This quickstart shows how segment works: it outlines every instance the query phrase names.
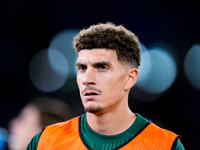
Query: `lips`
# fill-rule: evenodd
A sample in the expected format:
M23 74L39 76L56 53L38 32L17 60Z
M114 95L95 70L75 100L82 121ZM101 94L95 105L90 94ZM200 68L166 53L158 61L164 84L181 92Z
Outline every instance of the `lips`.
M101 95L102 91L96 88L91 86L87 86L87 88L86 86L82 92L81 92L84 98L89 99L87 100L91 100L95 98L100 95Z
M98 93L93 91L87 91L82 95L87 96L98 95Z
M86 99L91 100L95 98L99 95L99 93L94 91L87 91L83 93L83 95Z

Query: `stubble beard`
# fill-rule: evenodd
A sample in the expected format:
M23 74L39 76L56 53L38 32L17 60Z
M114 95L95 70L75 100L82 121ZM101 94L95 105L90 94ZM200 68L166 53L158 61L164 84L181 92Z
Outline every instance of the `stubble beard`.
M103 107L99 106L94 107L96 106L87 106L89 107L85 107L85 111L91 113L97 113L103 110Z

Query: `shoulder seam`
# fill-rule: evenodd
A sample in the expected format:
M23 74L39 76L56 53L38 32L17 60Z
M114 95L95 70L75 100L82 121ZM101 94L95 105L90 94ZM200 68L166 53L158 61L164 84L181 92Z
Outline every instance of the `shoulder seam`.
M38 145L41 135L47 126L45 126L41 131L40 135L39 136L37 145L36 150L38 146Z
M175 139L172 145L171 150L174 150L176 145L177 141L180 139L181 135L178 135Z
M82 143L83 141L83 145L85 145L85 146L88 150L92 150L88 144L86 142L83 136L81 129L81 119L83 119L83 116L82 118L83 115L81 115L78 120L78 124L79 128L78 126L79 132L79 133Z

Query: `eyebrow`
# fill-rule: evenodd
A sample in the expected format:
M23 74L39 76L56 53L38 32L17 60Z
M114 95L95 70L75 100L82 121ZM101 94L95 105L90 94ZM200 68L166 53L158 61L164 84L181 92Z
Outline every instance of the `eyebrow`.
M96 62L91 65L95 67L98 66L103 66L101 65L111 66L111 63L107 61L98 61L100 62ZM78 62L77 61L76 66L80 66L85 64L84 63Z
M83 65L83 63L79 62L77 62L76 65L77 66Z
M92 64L92 66L100 66L104 65L109 66L111 65L111 63L106 61L102 61Z

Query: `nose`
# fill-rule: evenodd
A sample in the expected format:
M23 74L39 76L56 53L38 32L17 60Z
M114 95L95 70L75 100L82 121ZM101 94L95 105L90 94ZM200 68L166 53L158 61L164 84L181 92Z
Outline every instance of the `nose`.
M91 68L88 68L84 74L82 81L82 84L86 86L93 85L97 84L96 83L95 80L96 74L95 70Z
M83 85L87 86L92 85L94 85L94 82L85 81L84 80Z

